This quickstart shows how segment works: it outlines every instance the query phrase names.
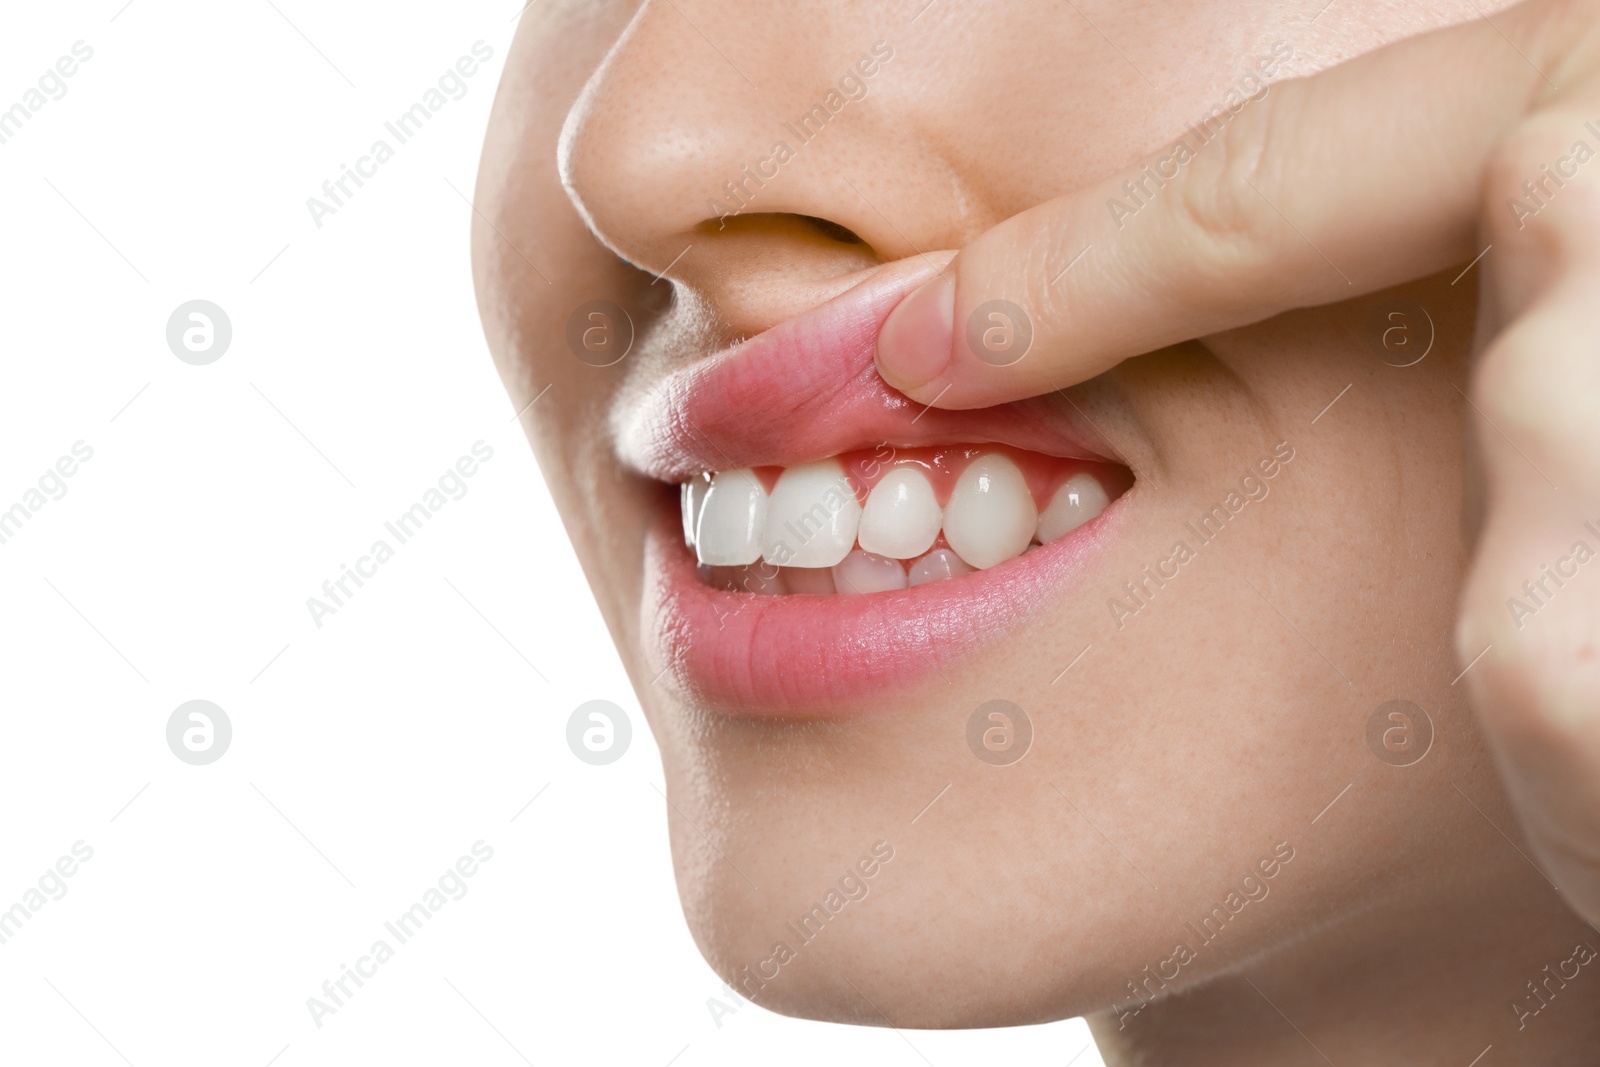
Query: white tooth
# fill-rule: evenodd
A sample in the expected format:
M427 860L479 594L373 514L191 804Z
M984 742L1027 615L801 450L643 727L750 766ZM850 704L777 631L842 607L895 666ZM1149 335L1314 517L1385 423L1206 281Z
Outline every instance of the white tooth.
M747 469L715 473L699 508L695 534L695 547L699 562L716 566L740 566L754 563L760 556L760 541L769 507L768 495L755 474Z
M761 556L768 562L787 567L820 568L837 565L850 551L856 539L861 507L839 461L832 459L787 469L778 477L767 510Z
M708 482L704 476L700 476L683 483L680 488L680 498L685 543L689 548L695 545L695 532L700 509L705 499Z
M914 559L932 546L940 530L942 514L928 479L917 469L902 467L888 472L871 491L862 513L858 535L861 548L869 552L898 559Z
M1022 473L1010 459L1001 454L986 454L972 461L958 478L944 512L944 535L950 546L965 562L978 569L991 567L1022 554L1029 547L1037 526L1037 511Z
M838 592L842 594L862 594L903 589L907 587L907 577L903 565L896 559L857 550L852 551L839 563L833 567L832 574Z
M824 568L790 568L781 568L781 573L790 594L833 595L836 591L832 570Z
M1036 538L1043 544L1049 543L1099 515L1109 503L1108 494L1095 477L1086 471L1080 471L1072 476L1058 488L1050 503L1039 516Z
M968 565L952 550L942 548L933 550L912 563L909 569L908 584L913 587L920 585L962 576L973 572L973 568Z

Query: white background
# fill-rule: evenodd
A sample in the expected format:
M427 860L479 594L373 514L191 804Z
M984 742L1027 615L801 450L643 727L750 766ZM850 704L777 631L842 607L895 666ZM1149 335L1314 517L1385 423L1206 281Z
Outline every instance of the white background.
M470 287L467 233L478 148L519 5L499 2L316 5L303 0L107 0L85 4L8 4L0 37L0 110L11 106L80 39L95 54L0 151L5 379L0 394L0 511L16 503L80 439L94 454L0 551L4 705L0 763L0 910L12 906L80 839L94 854L0 949L0 1063L89 1065L429 1063L809 1064L1100 1064L1081 1021L995 1032L903 1032L792 1021L743 1002L717 1024L707 1000L730 999L691 943L672 883L658 756L484 347ZM480 39L495 58L319 230L305 206ZM494 459L319 630L305 602L358 557L480 439ZM481 839L494 858L319 1029L306 1005L397 918ZM632 749L612 766L584 765L564 743L568 714L595 697L620 703L636 725ZM181 363L166 346L166 319L196 297L220 304L233 323L232 347L208 367ZM217 763L191 767L167 749L165 724L177 705L198 697L225 709L235 736Z

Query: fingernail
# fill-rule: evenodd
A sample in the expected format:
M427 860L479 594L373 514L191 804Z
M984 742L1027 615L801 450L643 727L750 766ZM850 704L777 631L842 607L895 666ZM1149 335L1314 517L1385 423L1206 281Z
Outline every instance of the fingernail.
M950 364L952 352L955 281L952 271L915 289L895 307L886 320L878 336L876 360L880 373L891 386L909 393L939 379Z

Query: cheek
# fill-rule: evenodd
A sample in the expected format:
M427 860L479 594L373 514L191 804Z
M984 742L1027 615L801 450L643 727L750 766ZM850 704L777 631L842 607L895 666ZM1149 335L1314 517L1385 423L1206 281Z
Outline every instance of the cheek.
M1204 977L1269 944L1273 927L1328 907L1359 907L1373 889L1349 873L1372 848L1423 856L1432 816L1367 833L1310 823L1373 759L1362 730L1374 706L1393 697L1451 710L1448 636L1464 555L1456 525L1461 467L1459 421L1446 396L1465 338L1453 332L1416 375L1373 386L1374 358L1358 341L1366 310L1345 308L1285 320L1123 366L1103 384L1128 398L1138 426L1103 425L1119 447L1143 434L1141 509L1095 578L1021 638L994 648L979 673L956 668L935 692L899 694L866 721L780 733L721 723L693 733L694 780L719 782L718 794L691 814L723 829L722 846L782 907L753 906L739 876L719 865L682 867L679 884L713 959L744 964L767 952L784 915L804 913L838 852L899 826L900 859L886 867L854 919L811 952L824 966L789 972L770 995L801 1015L830 1011L823 971L892 951L920 975L980 966L1005 971L1003 1004L961 982L890 983L873 991L897 1019L918 1020L934 991L946 1013L928 1022L1022 1020L1069 1000L1089 1010L1118 995L1138 965L1167 958L1187 916L1201 916L1282 840L1301 848L1301 857L1218 947L1182 968L1182 981ZM1034 726L1027 756L1002 770L977 760L965 741L969 712L999 695L1026 709ZM1262 500L1247 502L1209 542L1193 532L1197 517L1221 502L1280 440L1290 449ZM1118 629L1106 610L1181 540L1194 551L1163 584L1144 579L1144 604ZM1050 946L1072 942L1078 967L1062 987ZM1315 416L1350 382L1361 383L1315 424ZM949 899L985 900L985 907L951 914ZM1404 545L1431 545L1418 585L1418 563ZM878 910L879 887L893 887L894 913ZM768 827L798 827L774 850ZM939 939L918 936L915 924L938 921ZM723 802L742 813L736 823L718 820ZM1435 634L1437 641L1397 641L1396 634ZM1072 910L1045 903L1066 894Z

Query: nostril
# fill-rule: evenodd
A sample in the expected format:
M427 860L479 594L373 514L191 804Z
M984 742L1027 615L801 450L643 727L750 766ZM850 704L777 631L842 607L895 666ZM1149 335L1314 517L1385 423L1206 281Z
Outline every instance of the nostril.
M805 215L796 215L798 219L824 236L841 243L862 245L866 243L863 238L847 228L827 219Z
M825 218L790 212L748 212L708 218L699 223L698 230L704 234L751 238L821 238L828 242L857 249L870 247L864 238L844 226Z

